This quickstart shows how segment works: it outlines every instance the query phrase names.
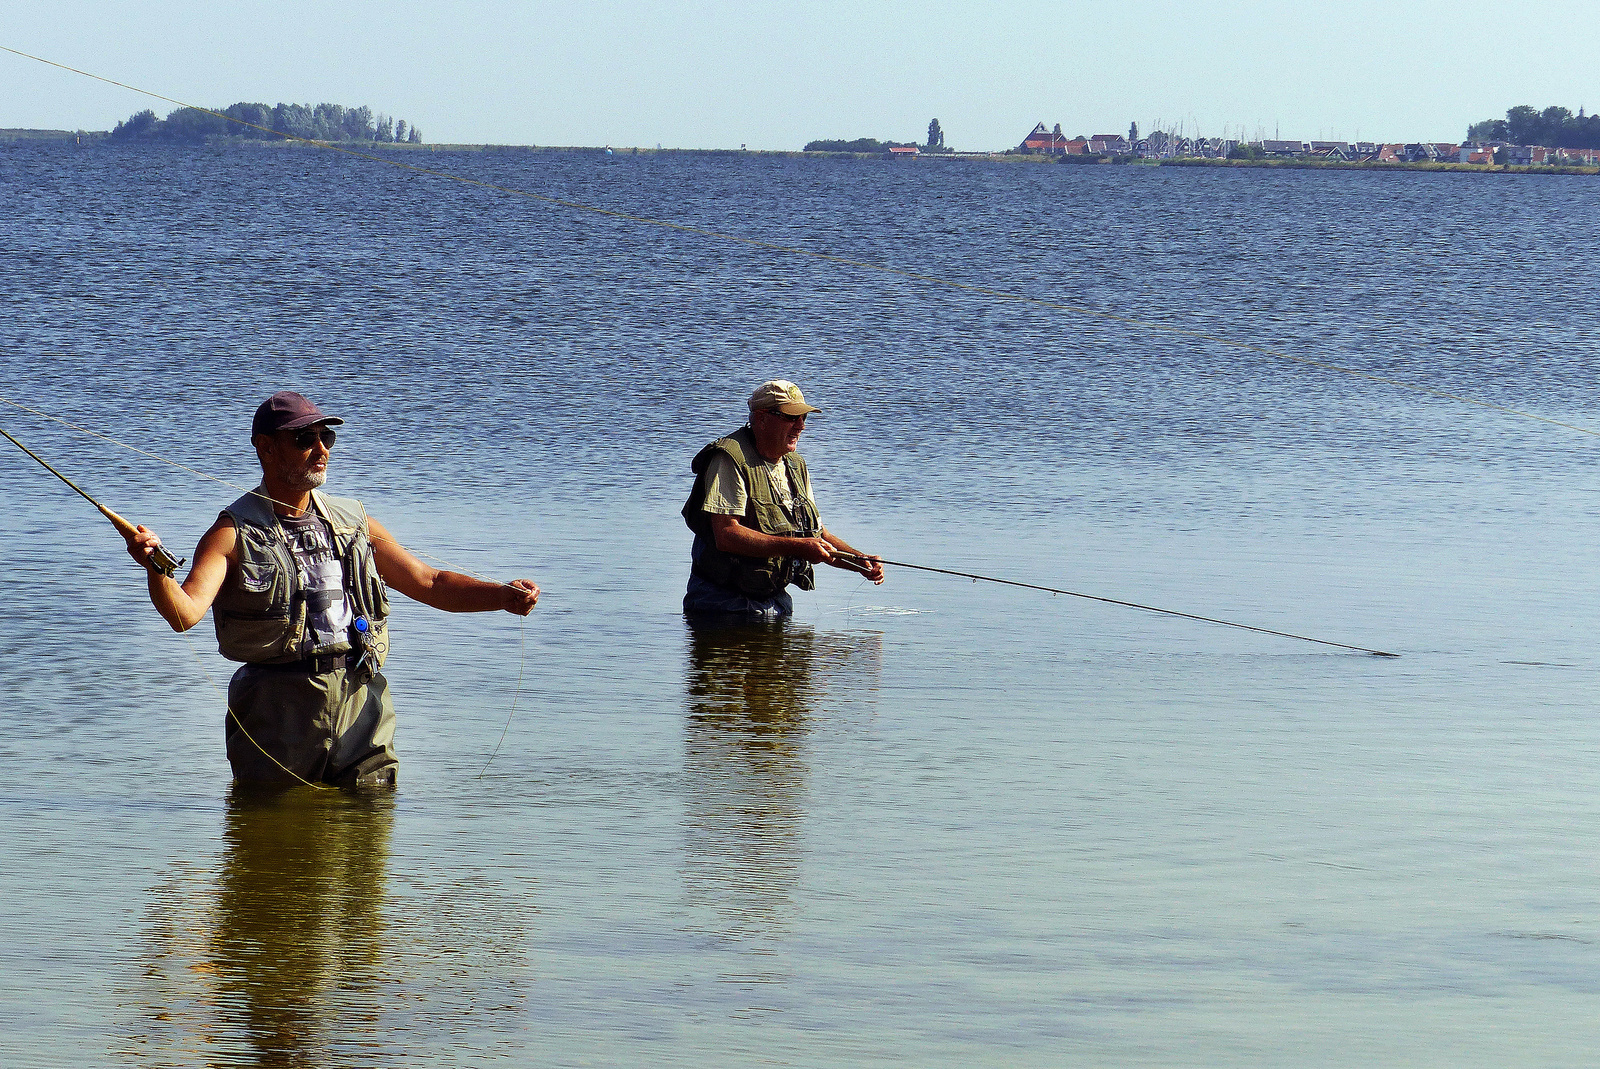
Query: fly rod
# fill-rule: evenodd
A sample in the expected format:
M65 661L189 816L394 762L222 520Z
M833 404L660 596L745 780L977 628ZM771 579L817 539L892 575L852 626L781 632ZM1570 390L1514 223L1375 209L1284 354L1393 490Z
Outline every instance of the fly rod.
M137 526L98 501L75 483L5 430L0 429L0 433L20 449L98 509L125 538L134 536ZM174 559L163 546L157 545L148 560L150 569L172 578L176 569L185 563L185 558Z
M877 558L882 564L1047 592L1220 625L1281 637L1317 643L1386 658L1398 658L1398 654L1351 645L1148 605L1106 597L972 573L907 563ZM862 572L868 561L865 556L834 550L832 555L841 560L853 570Z

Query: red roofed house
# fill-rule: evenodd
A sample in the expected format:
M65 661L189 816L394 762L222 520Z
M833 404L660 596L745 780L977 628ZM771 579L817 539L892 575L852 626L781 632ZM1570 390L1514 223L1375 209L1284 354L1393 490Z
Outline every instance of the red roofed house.
M1048 130L1041 121L1033 129L1019 146L1019 151L1025 153L1038 152L1060 154L1067 140L1061 133L1059 123L1053 131Z
M919 155L919 149L915 146L904 146L900 147L892 147L888 150L891 156L914 156Z

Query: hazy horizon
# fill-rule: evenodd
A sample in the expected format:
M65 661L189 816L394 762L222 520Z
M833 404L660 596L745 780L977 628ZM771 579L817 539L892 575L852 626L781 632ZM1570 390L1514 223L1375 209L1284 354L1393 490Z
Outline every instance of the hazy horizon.
M1600 26L1600 10L1555 0L1495 11L1428 3L1185 4L1140 0L1114 7L1029 2L978 8L938 0L925 4L754 6L715 0L680 11L634 2L578 6L488 0L465 12L407 0L356 3L331 11L303 0L216 8L191 1L24 3L0 20L0 44L169 97L213 108L239 101L363 104L414 123L429 142L792 150L818 138L922 140L935 116L955 150L990 150L1016 145L1037 121L1075 135L1179 127L1190 135L1374 141L1459 141L1472 121L1500 117L1513 105L1584 107L1592 80L1577 64L1551 63ZM164 116L175 105L0 52L0 128L101 130L147 107Z

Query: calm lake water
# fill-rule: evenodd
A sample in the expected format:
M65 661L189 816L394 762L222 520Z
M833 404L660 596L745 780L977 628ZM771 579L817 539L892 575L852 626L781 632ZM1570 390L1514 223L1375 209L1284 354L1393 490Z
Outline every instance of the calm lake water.
M167 631L109 525L8 443L0 451L7 611L0 620L0 1063L10 1066L938 1065L1589 1065L1600 1037L1600 602L1590 548L1600 541L1600 440L1576 431L1189 337L581 212L315 151L123 151L7 145L0 152L0 395L231 483L254 484L249 415L272 390L297 388L345 419L329 489L356 496L410 547L452 567L538 581L547 593L533 617L451 616L400 604L389 671L400 715L401 789L377 800L329 791L236 797L222 751L224 663L206 625L183 637ZM404 158L487 182L1242 341L1600 429L1594 377L1600 184L1569 178L444 152ZM690 538L677 515L696 448L740 423L743 396L768 376L792 377L822 409L803 441L829 527L890 559L1014 578L1402 653L1393 661L1068 598L894 568L881 589L830 571L779 630L691 632L679 612ZM236 490L3 405L0 425L184 552Z

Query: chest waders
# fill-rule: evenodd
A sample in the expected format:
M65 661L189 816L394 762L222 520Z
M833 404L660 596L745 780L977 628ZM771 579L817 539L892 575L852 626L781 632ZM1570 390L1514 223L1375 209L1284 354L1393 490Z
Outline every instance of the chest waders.
M818 512L802 490L807 484L806 462L796 453L786 453L781 462L790 490L793 509L786 509L776 495L767 473L769 467L760 455L750 427L744 427L702 449L691 462L696 481L681 512L688 527L702 538L702 551L693 566L693 573L718 586L737 591L755 600L776 597L791 583L802 590L815 589L812 563L789 557L756 558L717 549L709 515L703 509L706 493L707 470L716 453L723 452L734 462L748 495L742 524L767 535L804 538L816 537L821 529Z

